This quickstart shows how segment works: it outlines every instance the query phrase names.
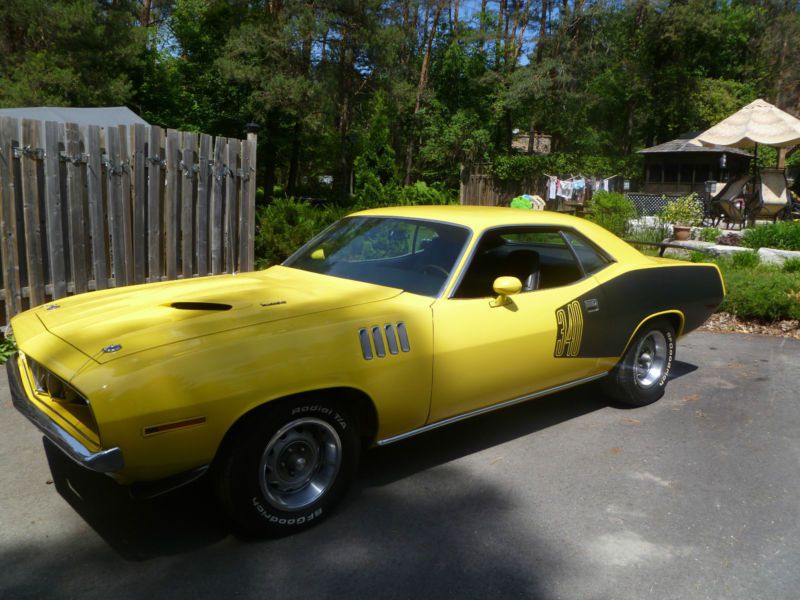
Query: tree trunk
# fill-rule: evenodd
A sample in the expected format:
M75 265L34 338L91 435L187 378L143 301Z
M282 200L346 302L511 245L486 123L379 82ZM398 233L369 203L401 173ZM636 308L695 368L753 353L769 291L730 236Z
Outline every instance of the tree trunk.
M288 174L286 191L288 196L293 197L296 195L297 182L301 144L302 125L299 119L295 123L293 129L293 136L290 154L290 161Z
M425 50L421 67L416 97L414 112L415 117L419 113L423 96L427 86L432 45L432 42L437 30L438 24L442 9L442 4L440 0L436 4L432 23L429 30L426 31ZM406 154L404 185L410 185L411 181L413 166L414 138L412 134L408 142Z

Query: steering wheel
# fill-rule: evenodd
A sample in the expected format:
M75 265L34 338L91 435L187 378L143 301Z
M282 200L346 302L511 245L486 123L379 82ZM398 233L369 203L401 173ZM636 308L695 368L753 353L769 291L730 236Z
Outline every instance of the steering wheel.
M446 278L449 276L449 272L441 266L434 264L426 264L421 267L422 272L425 273L426 271L431 272L431 271L436 272L440 274Z

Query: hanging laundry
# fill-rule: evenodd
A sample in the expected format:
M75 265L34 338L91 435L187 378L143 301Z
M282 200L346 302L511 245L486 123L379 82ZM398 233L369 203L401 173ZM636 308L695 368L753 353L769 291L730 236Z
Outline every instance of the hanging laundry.
M554 177L549 177L548 193L547 196L549 200L555 200L556 198L557 186L558 180Z
M573 189L573 181L559 181L559 188L557 192L557 195L563 198L568 199L571 197Z

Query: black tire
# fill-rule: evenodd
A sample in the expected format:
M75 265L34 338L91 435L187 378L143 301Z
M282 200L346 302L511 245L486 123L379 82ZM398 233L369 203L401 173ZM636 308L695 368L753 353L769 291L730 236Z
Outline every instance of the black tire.
M224 510L243 533L254 536L277 537L295 533L315 524L327 516L346 492L356 472L359 457L360 445L355 420L339 403L309 398L291 402L278 402L258 411L232 433L232 437L221 451L211 471L213 485ZM339 454L338 464L334 470L333 450L337 446Z
M656 319L644 324L632 341L621 360L603 381L604 390L610 396L624 404L634 406L643 406L653 403L663 396L675 357L675 331L671 323L665 319Z

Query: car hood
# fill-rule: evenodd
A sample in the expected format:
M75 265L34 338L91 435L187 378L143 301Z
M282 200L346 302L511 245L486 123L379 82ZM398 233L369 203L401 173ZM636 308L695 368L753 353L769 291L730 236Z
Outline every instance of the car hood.
M402 290L333 277L280 266L259 272L198 278L118 288L61 299L37 309L37 315L48 330L89 356L102 363L154 347L242 327L383 300L400 294Z

